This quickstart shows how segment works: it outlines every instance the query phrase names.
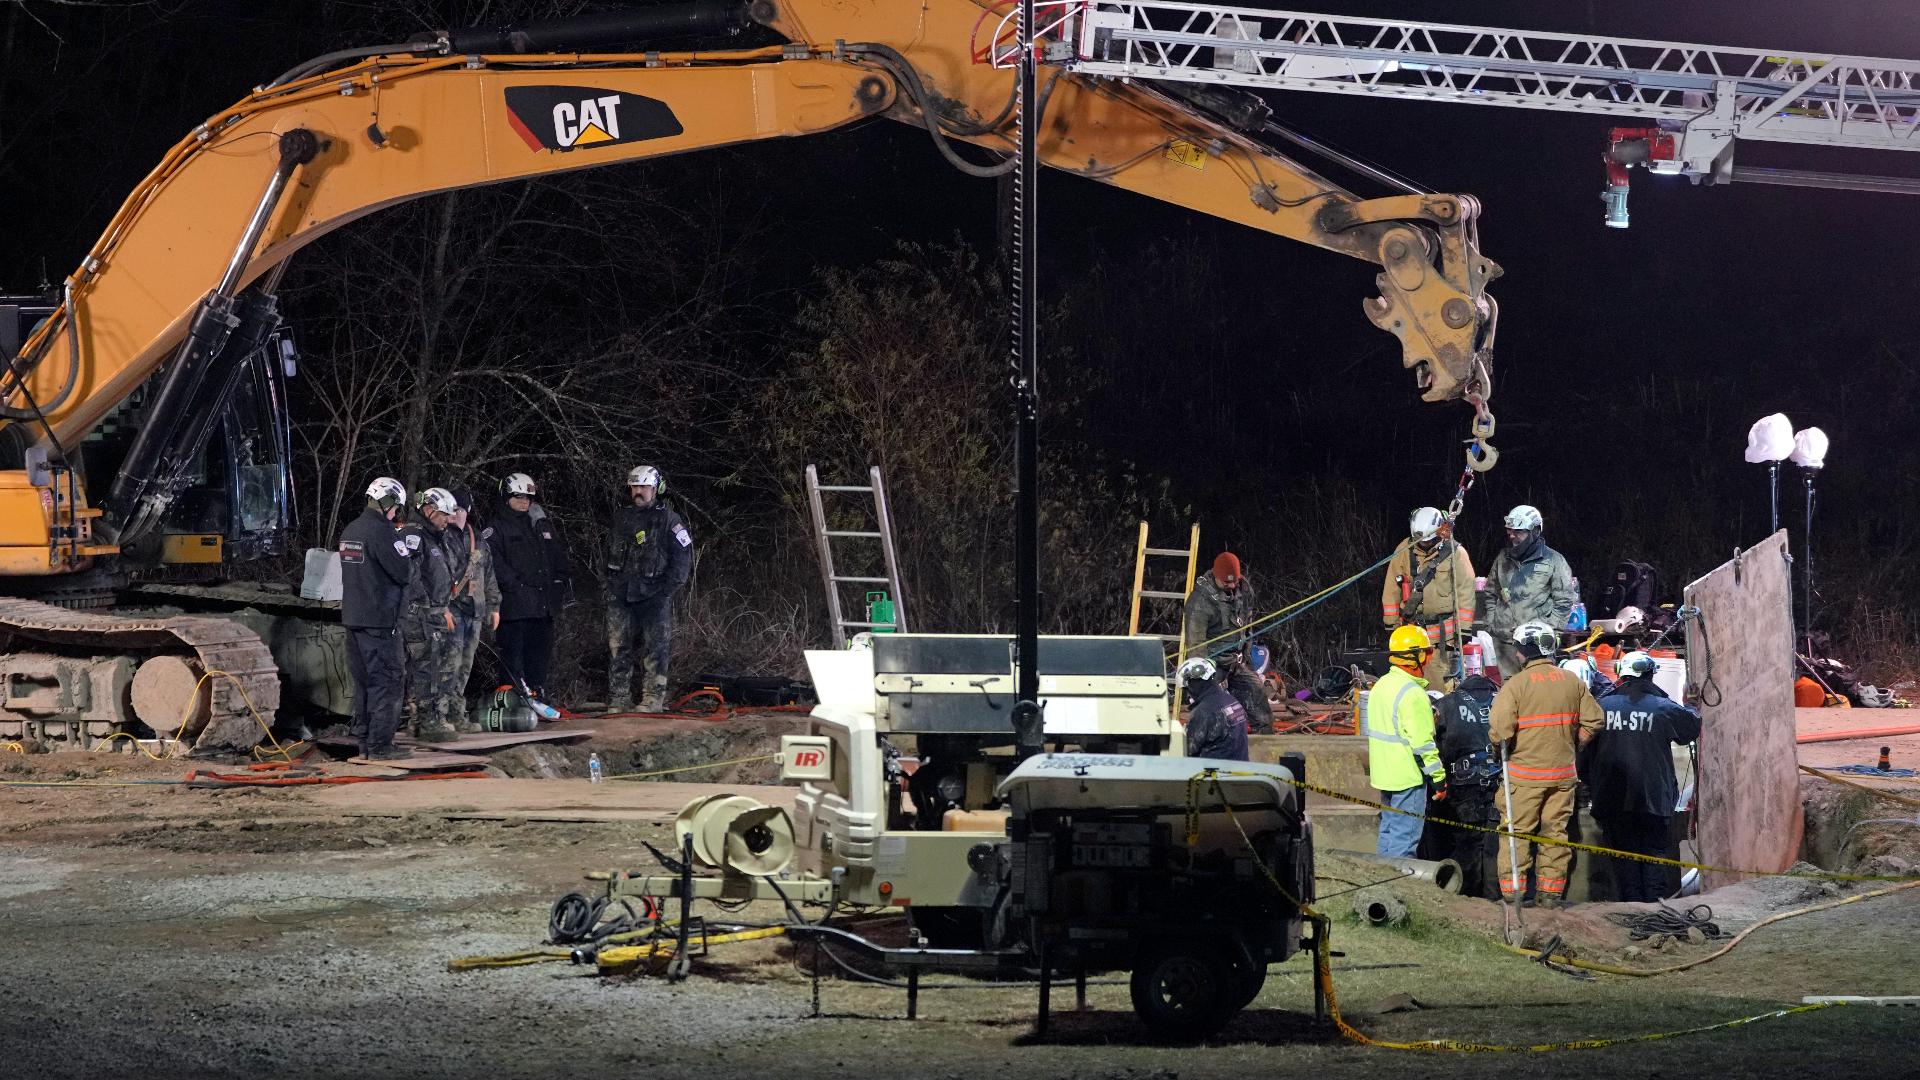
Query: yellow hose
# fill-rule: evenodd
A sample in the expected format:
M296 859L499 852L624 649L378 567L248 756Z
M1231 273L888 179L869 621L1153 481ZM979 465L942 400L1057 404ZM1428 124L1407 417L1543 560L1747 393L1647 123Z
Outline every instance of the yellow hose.
M1724 946L1708 955L1678 964L1656 969L1633 969L1570 958L1551 958L1553 963L1565 964L1585 970L1632 977L1646 977L1674 973L1701 965L1723 956L1750 934L1761 927L1792 917L1834 908L1920 886L1920 881L1912 881L1840 899L1776 914L1753 924L1738 933ZM1503 944L1507 950L1534 959L1541 959L1541 951Z

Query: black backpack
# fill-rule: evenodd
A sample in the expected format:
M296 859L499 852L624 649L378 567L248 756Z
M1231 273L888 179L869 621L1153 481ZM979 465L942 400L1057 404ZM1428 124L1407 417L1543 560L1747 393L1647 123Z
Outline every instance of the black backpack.
M1628 560L1617 564L1611 578L1602 589L1594 616L1603 619L1614 618L1623 607L1637 607L1651 619L1657 609L1660 589L1659 572L1650 564L1640 561Z

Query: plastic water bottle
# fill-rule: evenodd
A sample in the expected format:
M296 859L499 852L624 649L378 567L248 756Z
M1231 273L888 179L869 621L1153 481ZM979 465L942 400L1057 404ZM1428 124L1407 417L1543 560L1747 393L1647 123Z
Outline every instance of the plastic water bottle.
M1579 579L1574 577L1571 581L1572 587L1576 594L1576 601L1570 611L1567 630L1585 630L1589 628L1588 612L1583 600L1578 599Z
M597 784L602 782L603 776L602 765L596 753L590 753L588 766L590 783Z

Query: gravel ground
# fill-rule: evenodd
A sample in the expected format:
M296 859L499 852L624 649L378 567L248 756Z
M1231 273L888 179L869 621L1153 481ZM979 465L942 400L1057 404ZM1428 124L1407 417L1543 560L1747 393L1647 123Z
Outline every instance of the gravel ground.
M906 1072L931 1080L1081 1077L1132 1080L1301 1074L1324 1080L1470 1076L1804 1078L1910 1076L1911 1010L1852 1008L1774 1019L1732 1031L1562 1053L1480 1055L1396 1051L1355 1046L1311 1021L1312 989L1299 960L1275 968L1257 1003L1203 1048L1156 1047L1135 1026L1124 985L1094 985L1086 1013L1073 1012L1070 987L1056 992L1056 1028L1044 1043L1031 1037L1032 988L927 989L919 1022L905 1022L902 992L835 978L822 981L823 1019L810 1019L810 986L782 941L720 947L682 984L651 978L605 978L567 963L450 974L447 960L538 947L551 899L581 886L580 872L634 850L647 825L450 822L429 815L263 826L234 810L300 809L291 799L239 800L199 792L153 798L136 789L2 789L0 819L20 823L23 805L74 811L70 820L0 831L0 901L8 942L0 973L2 1077L537 1077L624 1073L764 1080ZM1661 979L1577 981L1506 953L1486 930L1484 904L1407 890L1414 919L1399 931L1372 930L1347 919L1335 929L1339 992L1353 1023L1379 1039L1446 1038L1515 1044L1666 1031L1775 1010L1811 993L1915 994L1920 961L1920 889L1767 927L1722 960ZM1748 883L1707 898L1730 924L1815 899L1800 882ZM1610 960L1626 942L1598 913L1575 908L1554 925L1587 956ZM1673 945L1661 963L1705 954L1707 945ZM177 824L156 829L153 811L164 810Z

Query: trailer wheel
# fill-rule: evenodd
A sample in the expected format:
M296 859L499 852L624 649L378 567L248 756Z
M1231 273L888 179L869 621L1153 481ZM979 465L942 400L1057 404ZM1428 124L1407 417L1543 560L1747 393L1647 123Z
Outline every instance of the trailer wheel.
M1264 986L1267 975L1265 963L1252 966L1237 963L1233 967L1233 992L1229 1002L1229 1014L1236 1013L1250 1005L1258 996Z
M1191 939L1164 941L1147 946L1136 960L1130 982L1132 1003L1143 1024L1157 1037L1180 1041L1195 1041L1218 1029L1235 1011L1231 1006L1243 987L1245 981L1236 979L1224 946L1218 942Z

